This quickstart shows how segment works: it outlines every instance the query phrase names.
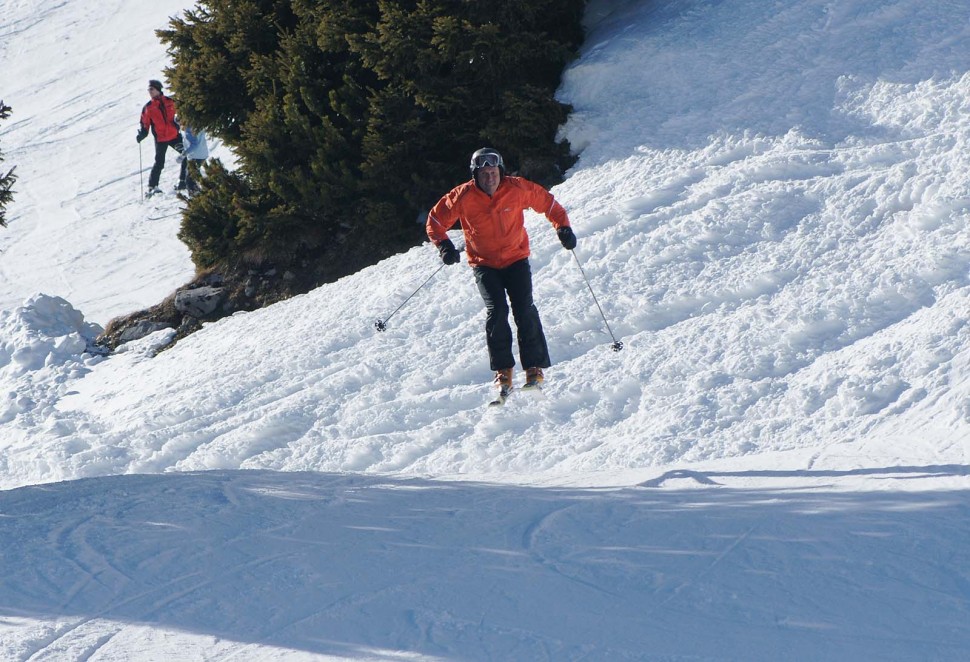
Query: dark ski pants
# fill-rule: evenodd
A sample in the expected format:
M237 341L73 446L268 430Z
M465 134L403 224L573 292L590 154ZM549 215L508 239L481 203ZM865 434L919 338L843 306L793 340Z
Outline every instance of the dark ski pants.
M171 147L180 154L183 150L183 144L181 136L171 141L155 143L155 160L150 175L148 184L149 188L154 188L158 187L160 176L165 164L165 155L168 148Z
M196 179L199 175L201 165L205 159L194 159L186 158L182 160L178 188L180 190L186 189L192 193L197 192L199 189Z
M491 370L511 369L515 364L512 352L512 333L508 318L510 306L516 326L520 360L523 368L537 367L546 368L551 365L546 341L537 308L534 304L531 271L528 259L524 259L502 269L479 266L473 268L477 284L486 306L486 336Z

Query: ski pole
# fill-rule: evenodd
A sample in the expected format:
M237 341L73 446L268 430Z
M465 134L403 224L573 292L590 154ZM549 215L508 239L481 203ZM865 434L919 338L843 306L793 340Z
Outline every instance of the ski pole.
M573 256L587 285L588 288L610 335L613 341L611 348L614 352L620 352L623 348L623 343L617 340L613 333L591 286L583 268L574 250L570 250L570 252Z
M374 325L378 332L384 332L387 327L387 322L412 298L416 295L418 291L424 287L429 282L447 265L443 263L389 315L385 318L376 320ZM457 251L460 253L464 250L464 246Z
M139 141L138 145L139 151L139 164L140 186L140 202L144 202L144 193L143 160L141 144Z

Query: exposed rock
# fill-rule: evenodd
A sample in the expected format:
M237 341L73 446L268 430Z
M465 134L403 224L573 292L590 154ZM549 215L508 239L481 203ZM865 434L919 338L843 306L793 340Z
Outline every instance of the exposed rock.
M117 336L117 344L122 344L143 338L157 331L165 329L173 328L171 324L144 319L135 322L129 326L124 327Z
M183 338L196 331L202 328L202 323L197 318L189 316L185 316L177 329L177 337Z
M177 311L184 314L198 319L208 317L217 309L222 300L223 289L218 287L204 286L198 288L179 290L175 296L174 305Z
M176 330L170 344L157 350L163 351L202 327L202 322L211 322L241 311L252 311L302 293L372 263L372 255L353 255L345 259L335 260L333 254L327 253L326 258L293 260L280 264L247 262L221 266L218 272L214 269L198 273L193 280L154 306L114 319L97 339L97 345L107 351L113 351L121 344L165 328L172 328Z

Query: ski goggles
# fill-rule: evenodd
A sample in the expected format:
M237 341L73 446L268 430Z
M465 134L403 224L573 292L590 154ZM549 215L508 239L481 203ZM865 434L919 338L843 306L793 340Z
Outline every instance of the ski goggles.
M498 167L503 165L501 156L495 153L487 153L476 156L471 163L476 170L483 167L489 166L494 167Z

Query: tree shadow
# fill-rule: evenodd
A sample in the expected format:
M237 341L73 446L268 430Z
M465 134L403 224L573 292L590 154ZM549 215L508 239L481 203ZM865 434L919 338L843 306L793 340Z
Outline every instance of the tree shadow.
M364 659L532 660L807 659L961 659L970 651L970 527L967 491L884 491L863 493L725 488L716 490L543 488L352 475L234 471L98 478L0 491L0 538L6 578L0 587L0 640L23 659L66 651L83 660L96 654L137 657L124 641L174 638L184 659L221 659L272 651L273 660L308 654ZM812 475L967 476L965 465L808 472ZM710 485L719 477L804 477L806 472L667 472L666 478L690 478Z
M903 466L872 468L862 468L846 470L761 470L739 471L713 471L671 470L656 478L638 483L640 487L661 487L670 480L683 479L691 479L703 485L720 485L714 478L808 478L866 476L883 476L889 479L896 480L970 476L970 466L954 464L945 465Z

